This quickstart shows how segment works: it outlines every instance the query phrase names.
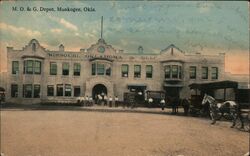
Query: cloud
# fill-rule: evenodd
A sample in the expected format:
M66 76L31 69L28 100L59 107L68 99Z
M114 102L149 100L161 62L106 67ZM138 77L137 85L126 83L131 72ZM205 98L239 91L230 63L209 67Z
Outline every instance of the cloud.
M1 22L0 25L0 30L4 30L11 33L16 34L20 34L18 35L33 37L37 37L41 36L41 33L38 31L34 31L26 28L20 27L18 27L11 25Z
M49 30L53 33L61 33L62 31L62 29L54 28L56 29L53 29Z
M62 18L61 18L59 22L64 26L67 28L71 30L76 31L78 30L78 27L71 23Z
M55 16L48 15L48 18L52 20L52 21L56 21L57 22L66 28L70 30L77 31L78 31L78 27L77 26L73 24L68 21L67 21L63 18L53 17Z

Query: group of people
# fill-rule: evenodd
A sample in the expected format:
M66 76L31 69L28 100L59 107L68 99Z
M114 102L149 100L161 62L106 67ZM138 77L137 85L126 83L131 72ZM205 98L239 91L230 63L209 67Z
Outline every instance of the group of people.
M112 107L113 106L118 107L118 102L119 100L117 96L116 95L113 99L112 96L109 96L109 97L105 94L97 94L95 100L96 98L96 103L99 105Z
M112 107L113 106L118 107L118 102L119 100L117 96L116 95L113 99L112 96L109 96L109 97L105 94L98 94L94 97L96 98L94 100L93 97L90 96L90 98L87 94L87 96L79 97L77 99L77 103L81 104L83 106L94 106L92 105L97 104L99 105Z

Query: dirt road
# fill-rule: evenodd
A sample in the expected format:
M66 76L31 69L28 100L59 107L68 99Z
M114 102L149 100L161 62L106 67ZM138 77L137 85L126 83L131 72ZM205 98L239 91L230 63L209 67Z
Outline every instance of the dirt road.
M26 111L16 110L5 110L1 112L1 152L6 156L76 156L89 155L93 156L104 155L112 155L116 156L120 155L129 156L139 155L174 156L180 155L189 156L240 156L244 154L248 151L249 141L249 137L248 133L229 128L230 124L226 122L219 122L215 125L210 125L210 120L197 118L180 116L157 114L152 114L117 112L96 112L64 110L57 111L55 110L30 110Z

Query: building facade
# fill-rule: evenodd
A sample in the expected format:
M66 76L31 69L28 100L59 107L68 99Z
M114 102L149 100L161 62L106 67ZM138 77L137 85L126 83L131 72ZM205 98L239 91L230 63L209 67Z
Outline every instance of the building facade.
M60 45L58 51L50 51L41 46L37 40L33 38L22 50L17 50L12 47L7 47L7 61L8 59L6 98L7 102L20 103L25 103L27 104L63 100L70 100L74 101L78 96L91 96L95 98L97 94L104 93L112 97L118 96L119 100L123 100L125 92L135 91L136 92L140 91L145 93L146 90L165 91L167 96L178 97L182 98L189 97L192 93L188 85L192 83L212 82L217 81L224 80L224 76L225 54L209 55L202 55L199 53L192 54L184 52L172 44L168 46L157 54L143 54L143 47L139 46L137 54L132 54L116 49L111 45L107 44L102 37L96 43L85 49L81 49L77 52L69 51L65 51L64 46Z

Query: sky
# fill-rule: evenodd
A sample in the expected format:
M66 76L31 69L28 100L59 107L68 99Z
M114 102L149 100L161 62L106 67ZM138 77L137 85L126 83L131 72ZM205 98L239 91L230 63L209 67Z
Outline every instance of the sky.
M226 53L226 71L235 74L249 74L249 25L248 2L241 1L237 2L210 1L212 2L172 1L104 1L100 2L94 1L75 1L71 2L63 1L24 1L20 2L10 1L0 1L0 71L6 71L6 46L12 46L16 49L20 49L26 45L31 39L35 38L39 41L41 45L50 50L57 50L60 43L64 44L66 50L73 51L78 51L82 48L88 48L100 38L100 27L101 15L104 19L103 26L103 37L107 43L112 45L115 49L122 49L126 53L136 53L139 46L143 47L145 53L158 53L172 43L187 53L192 53L199 52L203 54L211 54ZM38 8L55 8L59 7L82 8L86 7L95 9L95 11L84 12L36 11L13 11L11 7Z

